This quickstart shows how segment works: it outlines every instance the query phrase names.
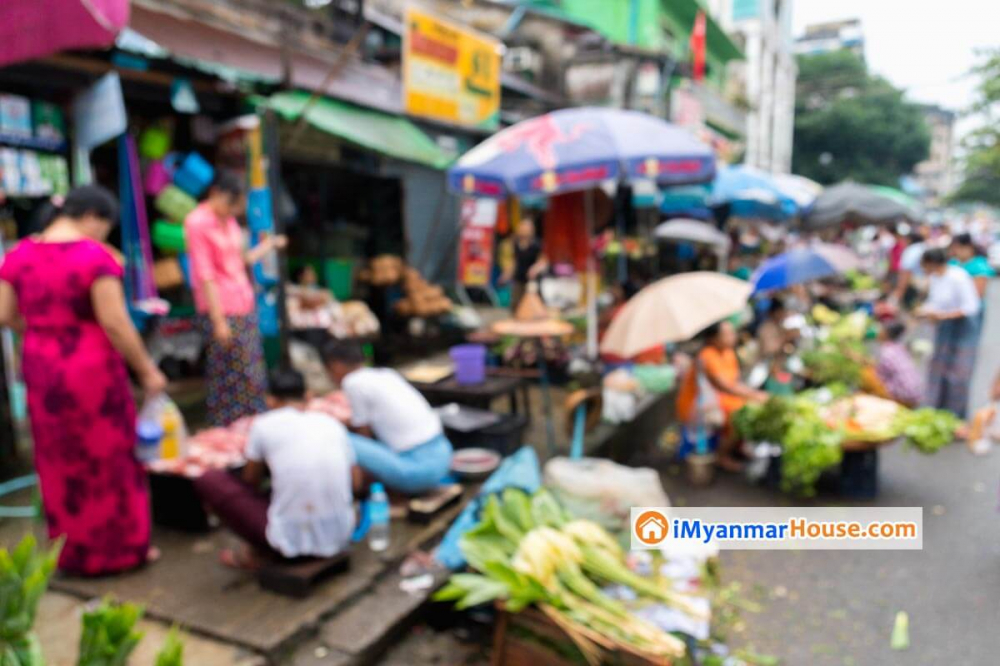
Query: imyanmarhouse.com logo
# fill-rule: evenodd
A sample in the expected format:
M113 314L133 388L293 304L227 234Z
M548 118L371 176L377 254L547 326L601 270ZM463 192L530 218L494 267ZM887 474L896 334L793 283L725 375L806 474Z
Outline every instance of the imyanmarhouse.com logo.
M631 543L633 550L656 549L667 546L679 548L712 546L732 550L759 549L818 549L905 550L922 549L923 530L922 525L923 512L921 507L691 507L678 508L658 507L633 507L631 513Z

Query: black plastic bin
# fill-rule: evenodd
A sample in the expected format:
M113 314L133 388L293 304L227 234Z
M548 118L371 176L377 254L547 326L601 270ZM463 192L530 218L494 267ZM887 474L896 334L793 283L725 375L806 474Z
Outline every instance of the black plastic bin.
M465 433L445 427L445 433L455 449L471 448L475 447L488 449L505 456L515 451L523 442L524 432L528 424L528 418L520 414L505 414L496 424Z

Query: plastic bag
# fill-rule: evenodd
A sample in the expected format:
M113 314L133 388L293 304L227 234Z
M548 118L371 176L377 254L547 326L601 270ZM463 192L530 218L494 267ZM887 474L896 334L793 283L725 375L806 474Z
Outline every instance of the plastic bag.
M635 468L623 466L606 459L586 458L579 460L557 457L549 461L544 468L544 485L554 493L569 513L582 518L592 519L613 532L628 527L631 507L636 506L669 507L670 503L661 483L659 475L653 468Z
M185 454L188 434L185 421L181 412L172 399L165 392L144 400L137 419L137 456L142 462L160 459L169 460L181 457Z

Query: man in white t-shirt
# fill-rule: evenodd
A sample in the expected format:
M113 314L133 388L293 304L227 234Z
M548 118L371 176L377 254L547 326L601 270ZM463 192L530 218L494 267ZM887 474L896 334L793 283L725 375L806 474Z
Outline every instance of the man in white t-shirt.
M452 446L444 434L440 419L423 396L396 371L388 368L368 368L364 366L365 359L360 344L348 341L331 341L323 350L324 361L331 378L344 392L351 406L351 442L359 466L389 488L408 494L418 494L436 487L450 469Z
M307 556L330 557L345 549L349 544L355 525L352 489L356 470L346 428L334 418L322 413L305 411L305 380L299 372L279 368L270 374L268 403L272 410L254 419L245 453L247 461L241 480L226 471L210 471L195 481L195 486L208 508L220 518L221 522L246 541L253 549L240 552L223 551L221 558L224 564L241 568L257 568L261 554L291 558ZM266 470L269 474L272 488L270 498L258 492Z

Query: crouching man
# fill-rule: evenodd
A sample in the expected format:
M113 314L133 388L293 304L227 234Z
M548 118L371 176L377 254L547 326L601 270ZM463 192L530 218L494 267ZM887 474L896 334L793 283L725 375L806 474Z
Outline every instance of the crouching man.
M218 516L221 522L246 542L247 547L236 551L226 550L219 555L224 565L255 570L263 558L331 557L348 547L355 525L352 484L362 476L354 466L354 457L345 427L335 419L324 414L305 411L306 390L303 376L292 369L277 369L270 374L268 401L270 411L256 418L251 428L245 454L247 461L241 478L222 470L209 471L194 482L196 489L209 510ZM270 497L260 491L266 472L270 473L271 485Z
M332 379L346 394L352 410L350 440L358 465L388 488L406 494L418 494L434 488L448 474L451 462L452 446L444 434L440 419L423 396L396 371L388 368L367 368L361 346L354 342L334 340L323 348L323 360Z

